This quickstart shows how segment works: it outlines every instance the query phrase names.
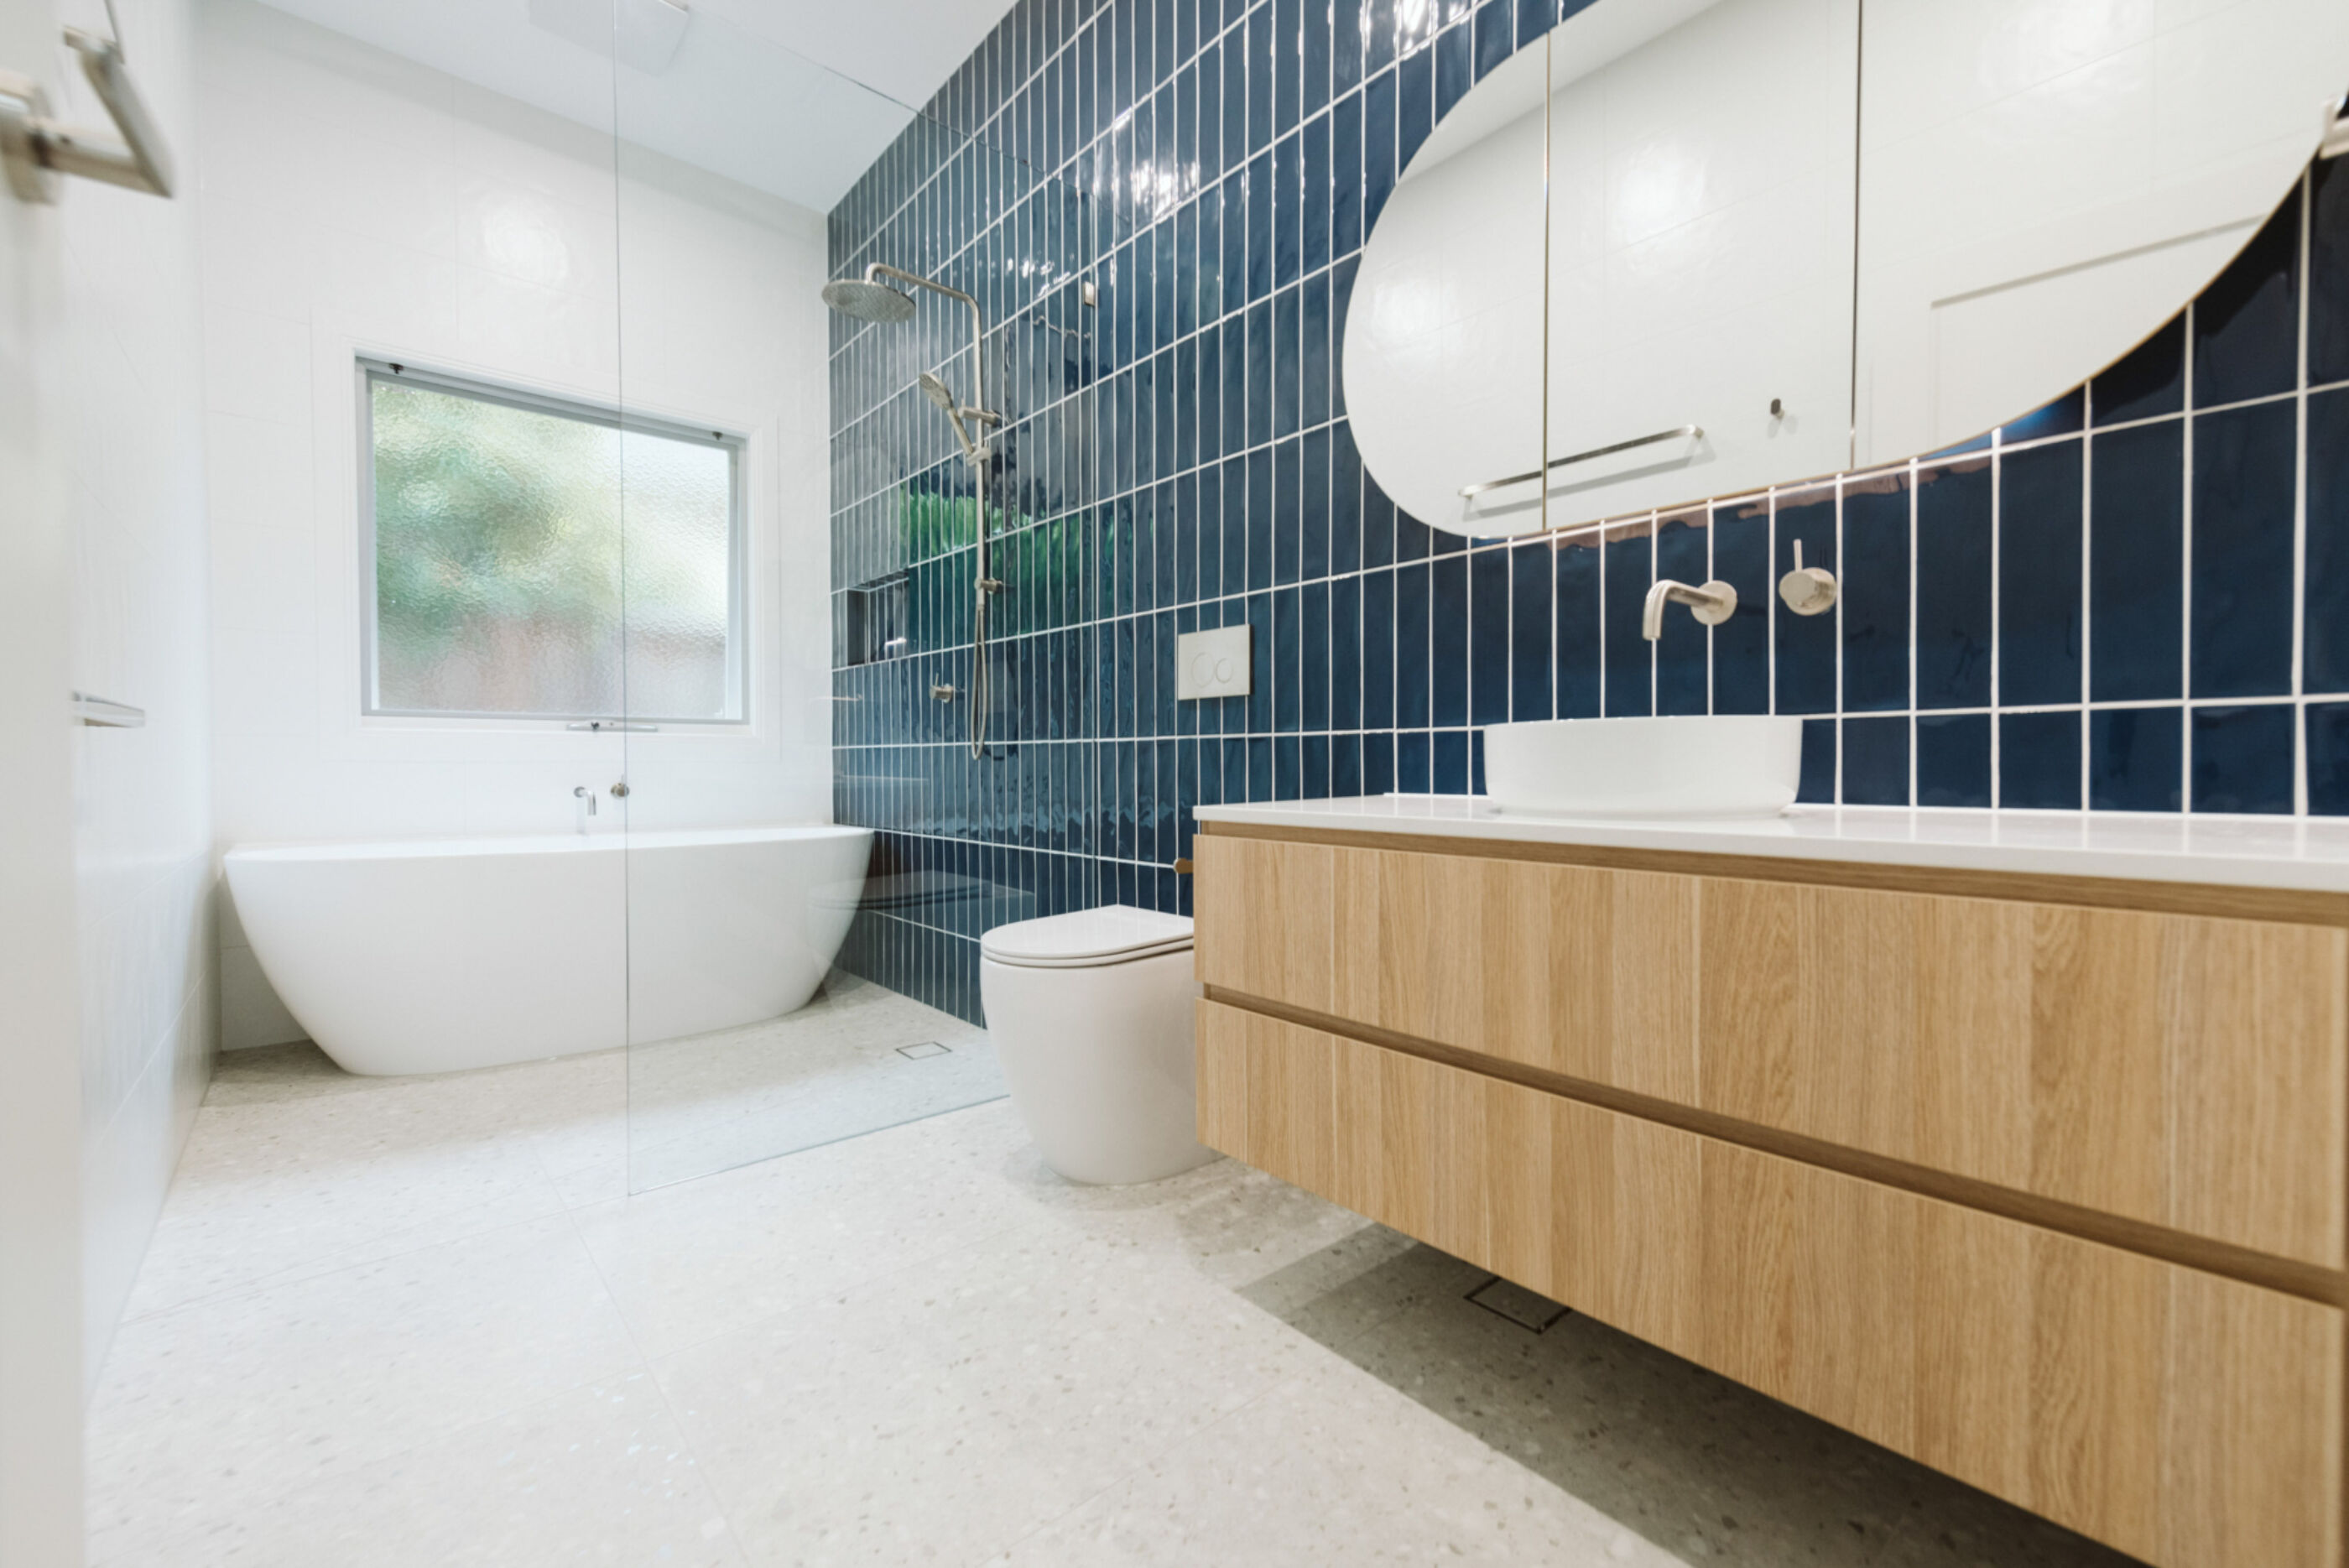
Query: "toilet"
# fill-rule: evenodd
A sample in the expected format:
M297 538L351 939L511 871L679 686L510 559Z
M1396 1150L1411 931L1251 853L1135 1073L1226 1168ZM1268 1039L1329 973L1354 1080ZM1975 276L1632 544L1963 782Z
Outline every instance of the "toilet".
M981 994L989 1032L1014 1104L1050 1166L1071 1181L1116 1186L1161 1179L1216 1158L1195 1135L1193 924L1189 919L1124 906L1107 907L999 926L981 940Z

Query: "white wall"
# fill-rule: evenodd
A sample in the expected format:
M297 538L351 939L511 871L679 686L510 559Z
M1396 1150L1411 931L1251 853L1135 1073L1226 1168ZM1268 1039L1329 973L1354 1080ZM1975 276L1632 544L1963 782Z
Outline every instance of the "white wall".
M63 501L74 546L70 662L73 688L146 710L145 729L78 728L75 732L75 846L84 1125L85 1366L94 1376L137 1272L209 1071L214 1038L212 951L207 573L201 322L197 287L191 10L186 0L117 0L127 58L179 165L180 191L171 202L79 179L67 182L57 211L66 249L57 340L63 364L51 448L65 468ZM106 127L107 113L75 72L59 108L69 122ZM102 5L64 5L63 20L103 30Z
M574 831L582 823L573 786L607 787L626 767L636 828L823 819L829 814L829 628L825 598L823 224L822 216L634 148L616 162L614 140L245 0L203 0L198 73L204 140L201 202L212 483L216 833L220 843ZM579 736L551 726L470 726L358 718L354 354L359 351L710 424L750 436L754 721L747 736ZM222 1044L233 1048L298 1037L230 917L222 922ZM620 826L607 795L596 831Z
M0 194L0 1078L7 1087L0 1096L0 1562L72 1564L81 1562L81 1091L75 1042L77 989L73 900L72 734L62 696L71 682L68 616L72 551L63 496L67 478L52 441L57 386L67 369L56 327L65 273L61 213ZM0 0L0 55L54 88L59 80L55 6L43 0Z

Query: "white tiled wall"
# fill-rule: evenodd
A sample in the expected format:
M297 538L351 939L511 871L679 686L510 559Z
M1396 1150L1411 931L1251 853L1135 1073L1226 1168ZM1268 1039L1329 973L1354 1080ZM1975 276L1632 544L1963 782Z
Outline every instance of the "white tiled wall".
M638 149L590 130L244 0L203 0L198 75L205 140L201 200L212 504L216 827L219 842L576 831L575 784L607 786L624 765L616 738L363 722L357 717L356 513L350 357L358 350L712 423L750 436L755 733L724 742L665 735L629 740L630 826L643 828L823 819L829 812L829 663L823 492L824 234L819 215ZM222 1043L231 1048L299 1037L229 916L221 921Z
M66 252L57 445L75 545L71 661L77 689L147 710L145 729L81 728L75 736L77 905L82 1032L86 1365L98 1366L133 1280L209 1068L215 1013L211 986L209 752L204 462L193 163L192 9L187 0L118 0L125 48L182 173L179 198L169 202L80 180L67 182L56 210ZM105 111L76 75L68 78L66 119L105 126ZM103 27L104 9L64 7L65 21Z

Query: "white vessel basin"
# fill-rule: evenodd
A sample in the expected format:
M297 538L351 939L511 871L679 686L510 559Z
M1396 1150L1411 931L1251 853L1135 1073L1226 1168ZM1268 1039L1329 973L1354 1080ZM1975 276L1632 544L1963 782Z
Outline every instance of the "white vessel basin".
M1733 715L1554 721L1492 725L1485 732L1485 792L1504 813L1557 816L1657 818L1764 816L1777 815L1793 803L1799 784L1803 722L1799 717Z

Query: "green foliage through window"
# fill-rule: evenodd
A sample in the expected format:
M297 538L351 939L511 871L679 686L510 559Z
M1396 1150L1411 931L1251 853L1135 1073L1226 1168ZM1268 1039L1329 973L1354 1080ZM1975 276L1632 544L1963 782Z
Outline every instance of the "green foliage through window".
M735 521L736 451L730 446L638 430L374 373L368 379L375 543L375 708L388 711L714 721L740 718Z

